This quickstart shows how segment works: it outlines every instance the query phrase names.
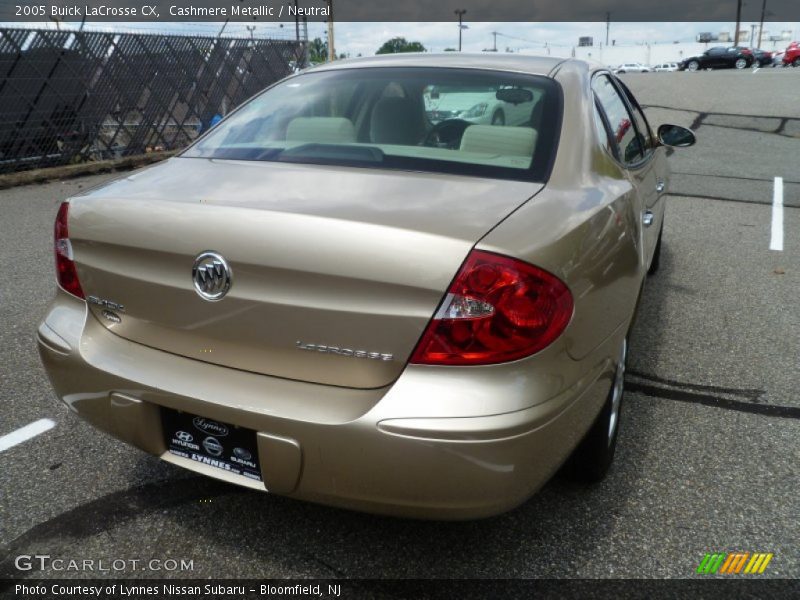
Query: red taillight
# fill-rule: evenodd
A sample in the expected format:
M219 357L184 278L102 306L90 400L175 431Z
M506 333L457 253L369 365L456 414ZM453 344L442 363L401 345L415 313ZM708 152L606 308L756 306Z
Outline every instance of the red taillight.
M57 283L66 291L82 299L85 298L76 270L72 252L72 247L69 238L67 225L69 204L65 201L60 207L55 221L54 234Z
M515 360L542 350L558 338L569 322L573 311L573 299L567 286L553 275L528 263L492 253L476 250L469 255L449 289L441 307L428 326L410 359L411 363L433 365L487 365Z

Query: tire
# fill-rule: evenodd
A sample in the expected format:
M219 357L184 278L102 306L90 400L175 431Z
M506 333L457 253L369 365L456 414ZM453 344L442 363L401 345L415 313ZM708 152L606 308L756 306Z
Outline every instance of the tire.
M616 367L614 378L607 399L596 420L565 465L565 474L571 479L585 483L595 483L604 479L610 469L614 457L618 437L619 425L624 389L625 360L627 353L627 338L623 341Z
M700 66L698 61L693 60L688 63L686 67L686 70L694 72L698 71Z
M619 70L615 73L620 74L624 74L627 72L624 70Z
M800 67L800 57L796 57L792 63L793 68L794 67Z
M736 69L741 69L739 70L746 68L748 65L747 60L743 58L739 58L735 61L734 65Z
M648 275L653 275L659 270L660 264L660 257L662 244L663 230L663 223L658 237L657 242L650 266L647 272Z
M491 125L500 126L505 126L505 118L504 114L502 110L497 110L493 115L491 121Z

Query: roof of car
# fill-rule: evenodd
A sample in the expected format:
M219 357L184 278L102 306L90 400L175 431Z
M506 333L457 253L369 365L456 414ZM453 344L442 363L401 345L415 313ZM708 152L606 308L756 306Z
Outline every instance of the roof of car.
M470 53L447 52L443 53L408 53L381 55L354 59L340 60L313 67L314 71L348 68L377 67L423 67L427 66L436 67L465 68L511 71L543 75L549 75L560 63L569 62L574 66L590 69L589 63L580 60L506 53Z

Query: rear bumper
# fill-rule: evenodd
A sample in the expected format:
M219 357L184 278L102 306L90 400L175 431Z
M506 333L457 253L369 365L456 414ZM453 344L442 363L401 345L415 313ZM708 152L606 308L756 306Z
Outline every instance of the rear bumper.
M486 416L455 416L451 408L463 398L466 406L481 402L480 393L468 383L435 387L425 367L409 368L394 385L380 389L358 390L298 382L230 369L166 353L122 339L108 331L88 314L84 303L60 291L38 331L38 343L42 361L59 398L89 423L147 452L194 471L251 488L342 507L410 517L458 519L484 517L512 509L538 490L566 459L588 429L605 400L613 372L612 361L622 334L612 336L577 366L583 375L554 395L527 408L494 414L491 396L482 398ZM257 430L258 450L264 484L168 453L163 437L160 412L162 406ZM419 394L431 391L421 411ZM515 387L524 386L526 381L513 381Z

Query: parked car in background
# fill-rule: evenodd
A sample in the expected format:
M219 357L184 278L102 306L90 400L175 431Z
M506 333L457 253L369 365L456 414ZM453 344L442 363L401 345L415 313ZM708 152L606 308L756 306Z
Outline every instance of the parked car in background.
M243 104L177 157L79 194L59 206L54 233L57 292L37 332L41 357L59 398L92 425L175 465L248 488L326 504L411 517L460 519L483 517L512 509L542 487L563 464L579 481L600 481L610 469L620 428L629 334L648 275L658 269L669 177L667 148L693 145L692 131L664 123L654 131L629 88L608 71L583 61L501 54L385 55L331 63L290 76ZM529 118L518 126L471 123L460 116L433 123L426 115L423 93L430 90L490 90L510 105L528 103ZM92 443L85 428L72 442L76 448Z
M620 74L625 73L636 73L651 72L651 68L647 66L640 63L625 63L618 66L613 72Z
M711 47L700 55L687 58L679 63L679 70L695 71L703 69L711 69L732 68L743 69L751 66L755 59L752 53L749 49L740 47L720 47Z
M752 52L754 59L752 66L756 67L757 66L761 67L770 66L773 64L773 53L760 49L753 49Z
M519 97L519 90L512 88L474 88L442 86L431 86L423 91L423 100L427 117L434 124L450 119L459 119L477 124L506 125L519 126L530 120L532 107L538 99L533 92L523 97Z
M800 67L800 42L794 41L787 47L783 55L782 61L784 66L789 66Z
M774 67L784 67L783 60L785 53L784 51L778 51L773 54L772 65Z
M678 64L674 62L668 63L663 63L656 65L653 69L654 72L670 72L679 70Z

